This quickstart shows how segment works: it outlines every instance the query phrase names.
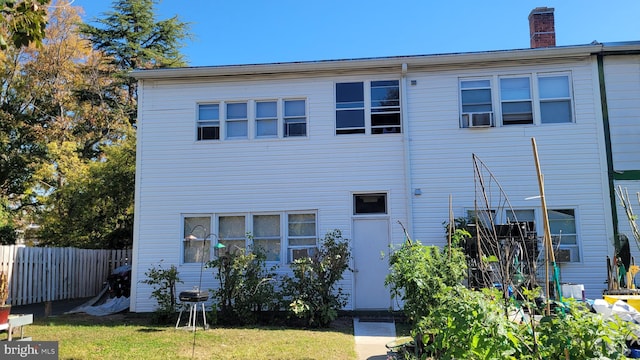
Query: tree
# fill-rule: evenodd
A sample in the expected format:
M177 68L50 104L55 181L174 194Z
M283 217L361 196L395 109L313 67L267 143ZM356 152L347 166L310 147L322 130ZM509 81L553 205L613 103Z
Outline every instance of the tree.
M14 47L19 48L34 43L39 46L42 40L45 36L45 28L47 24L45 5L49 3L49 0L26 0L22 1L10 0L0 0L0 49L5 50L9 47L6 37L8 37Z
M135 165L135 133L131 131L121 140L104 148L104 160L91 162L86 166L79 166L77 172L67 177L65 185L56 190L51 196L50 207L42 216L40 239L42 245L57 246L71 246L85 248L123 248L132 245Z
M99 26L81 24L81 31L93 44L94 48L105 53L111 60L111 64L119 70L115 75L120 81L116 84L126 91L128 103L126 111L132 124L135 124L136 114L137 81L129 76L128 72L135 69L144 69L185 66L186 64L180 50L183 45L182 41L190 36L188 32L188 24L180 21L177 16L164 20L156 21L153 7L156 0L116 0L113 5L114 11L105 13L104 18L96 20Z

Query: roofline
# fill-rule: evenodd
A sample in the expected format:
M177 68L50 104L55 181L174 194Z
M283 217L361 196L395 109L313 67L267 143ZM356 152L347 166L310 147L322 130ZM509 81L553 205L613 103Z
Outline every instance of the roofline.
M610 43L603 44L595 42L587 45L562 46L545 48L487 51L478 52L386 57L331 60L257 64L208 66L154 69L146 70L133 70L130 75L139 80L149 79L185 78L198 77L274 74L283 73L329 71L399 67L406 63L408 67L417 66L427 66L461 64L479 62L490 62L512 60L525 60L559 58L582 56L588 56L605 51L610 52L626 52L640 50L640 42Z

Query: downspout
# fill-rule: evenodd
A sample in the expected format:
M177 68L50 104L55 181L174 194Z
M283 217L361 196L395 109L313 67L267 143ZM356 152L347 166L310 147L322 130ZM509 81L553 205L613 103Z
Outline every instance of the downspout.
M406 228L410 230L410 236L414 236L415 230L413 226L413 196L412 187L413 183L412 179L411 156L408 109L407 93L407 73L408 67L406 63L402 63L401 84L401 117L403 136L404 167L405 171L406 205L407 221Z
M600 96L601 108L603 123L605 146L606 153L609 194L614 235L614 256L620 248L617 210L614 177L615 173L614 172L610 124L607 99L606 90L604 68L604 56L602 52L597 54L597 60Z

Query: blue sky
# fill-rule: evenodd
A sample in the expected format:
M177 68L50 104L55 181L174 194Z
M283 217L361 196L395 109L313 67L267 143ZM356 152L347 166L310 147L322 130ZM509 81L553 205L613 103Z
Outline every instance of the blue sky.
M519 0L396 0L392 1L362 0L163 0L155 7L159 20L176 15L182 20L191 24L190 31L194 38L188 41L182 50L191 66L248 64L448 53L529 48L528 15L533 8L544 6L555 8L556 37L558 46L584 44L594 41L604 42L640 40L640 0L553 0L541 1ZM84 20L90 22L112 8L111 0L75 0L72 5L83 7L85 11Z

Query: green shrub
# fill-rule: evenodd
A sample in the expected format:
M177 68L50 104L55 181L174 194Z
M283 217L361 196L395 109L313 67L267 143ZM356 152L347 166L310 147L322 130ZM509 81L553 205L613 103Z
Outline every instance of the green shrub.
M386 277L385 284L390 287L392 296L402 300L405 314L414 325L421 319L429 314L432 308L441 300L440 295L447 289L461 283L465 276L467 267L464 254L458 246L452 246L451 251L435 246L426 246L417 241L407 240L401 246L393 251L389 258L390 272Z
M351 256L348 240L343 238L340 230L334 230L326 234L317 251L312 257L298 259L290 265L293 272L293 278L285 276L283 286L283 295L288 301L289 310L297 317L305 320L307 326L320 327L327 326L336 318L340 309L346 305L346 298L341 288L336 288L336 283L342 279L344 272L348 269Z
M153 265L144 275L148 278L140 282L152 286L154 290L152 291L151 296L157 300L157 307L155 311L157 321L163 323L172 321L177 309L176 292L176 283L183 283L179 278L178 270L175 265L171 265L169 269L164 269L161 264Z
M279 298L274 286L275 278L275 267L266 271L266 255L259 249L249 252L242 249L223 255L207 263L206 267L218 269L213 275L219 282L219 288L211 290L218 308L215 312L215 318L218 322L226 324L253 324L257 322L260 312L267 310L276 310L279 305Z
M540 357L546 359L568 358L573 359L623 359L627 339L633 337L630 323L622 321L618 318L606 319L599 314L592 313L584 304L571 300L567 305L570 310L567 314L560 314L543 317L536 329L538 346Z

